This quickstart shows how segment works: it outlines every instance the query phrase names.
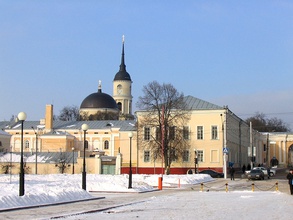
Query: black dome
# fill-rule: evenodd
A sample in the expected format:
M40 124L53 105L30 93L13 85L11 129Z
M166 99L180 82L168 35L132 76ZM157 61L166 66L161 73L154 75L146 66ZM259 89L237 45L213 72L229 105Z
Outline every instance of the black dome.
M109 95L100 91L91 94L85 98L81 104L80 108L101 108L101 109L105 108L118 109L118 107L114 99Z
M116 73L114 80L126 80L131 81L131 77L130 77L129 73L124 70L125 71L121 70L123 71L120 70L120 71Z

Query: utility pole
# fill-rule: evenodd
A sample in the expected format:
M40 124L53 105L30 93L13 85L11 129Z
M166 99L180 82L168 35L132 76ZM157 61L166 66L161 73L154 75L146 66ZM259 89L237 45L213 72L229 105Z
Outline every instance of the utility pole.
M254 157L253 144L252 129L252 122L250 122L250 141L251 155L251 170L253 167L253 159Z
M268 160L269 156L269 133L267 133L267 141L266 146L267 144L266 149L266 166L269 167L270 166L269 162L269 158Z

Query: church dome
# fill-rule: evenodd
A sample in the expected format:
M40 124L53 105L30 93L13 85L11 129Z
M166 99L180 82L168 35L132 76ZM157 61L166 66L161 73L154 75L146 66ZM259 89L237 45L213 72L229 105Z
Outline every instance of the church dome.
M118 107L115 100L111 96L107 94L102 92L100 83L99 86L98 92L90 94L83 100L81 104L80 109L101 109L101 110L105 109L109 109L118 110Z

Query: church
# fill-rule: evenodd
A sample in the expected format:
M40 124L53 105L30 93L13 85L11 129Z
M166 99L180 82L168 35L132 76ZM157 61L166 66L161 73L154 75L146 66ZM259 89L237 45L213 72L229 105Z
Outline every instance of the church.
M120 68L116 74L113 81L113 97L107 94L102 92L102 86L99 80L98 91L87 96L82 102L80 106L80 115L82 119L87 120L97 120L98 118L94 116L101 114L110 115L111 119L122 120L130 119L134 119L132 112L132 97L131 88L132 82L130 74L126 70L124 48L124 37L123 35L122 46L122 52Z

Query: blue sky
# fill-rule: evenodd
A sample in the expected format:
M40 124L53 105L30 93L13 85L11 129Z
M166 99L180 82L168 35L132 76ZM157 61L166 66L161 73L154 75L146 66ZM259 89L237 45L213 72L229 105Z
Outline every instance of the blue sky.
M0 120L7 120L21 111L26 111L29 120L38 120L44 117L46 104L54 104L54 114L58 115L63 107L74 105L79 106L86 96L97 91L98 80L102 81L102 91L112 95L112 83L115 75L118 71L121 57L122 35L125 35L125 57L126 67L133 80L134 109L138 98L142 93L142 87L153 80L163 83L171 83L179 91L221 106L228 105L231 111L244 119L258 112L263 112L269 117L277 117L282 119L293 128L293 87L293 2L288 0L272 1L203 1L197 0L173 1L169 0L153 1L100 0L96 1L59 0L41 1L7 1L0 0L0 72L1 76L0 111Z

